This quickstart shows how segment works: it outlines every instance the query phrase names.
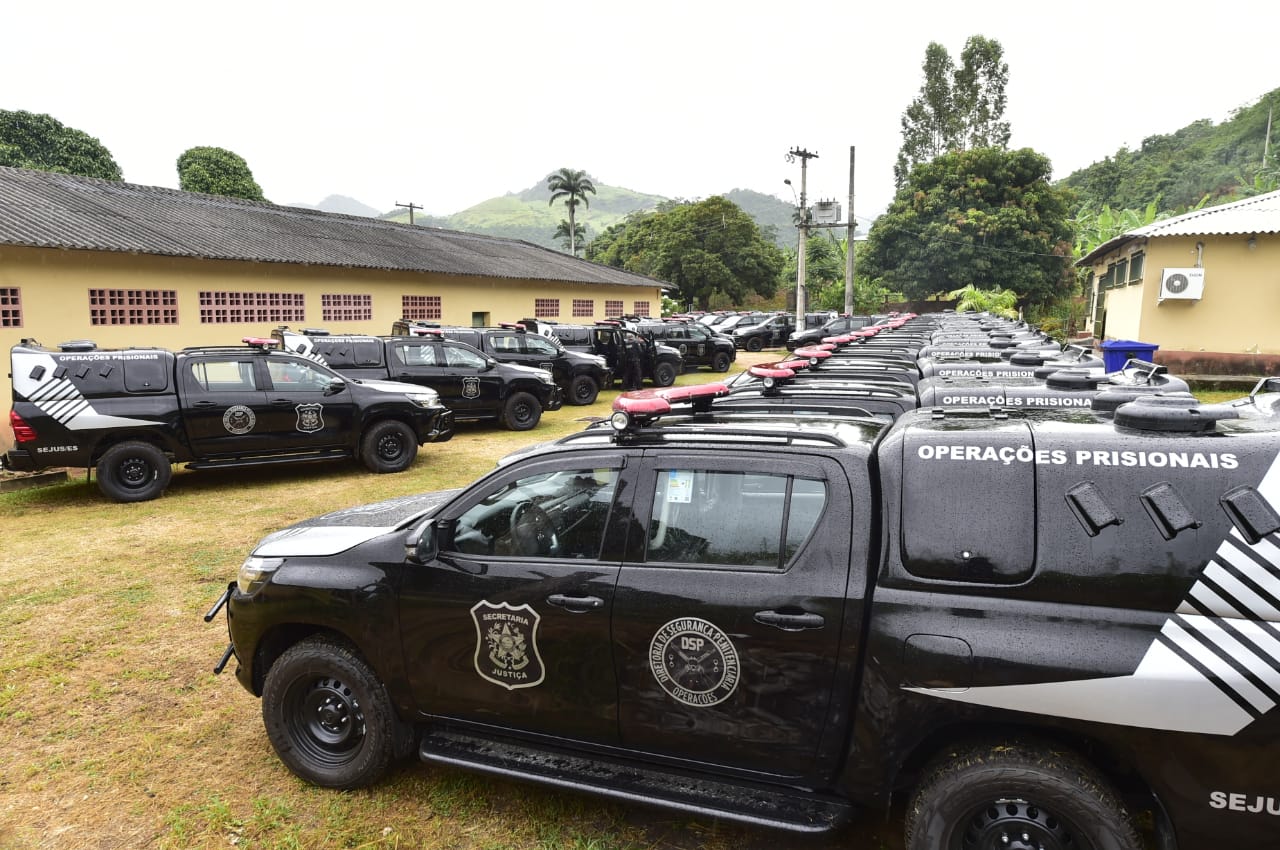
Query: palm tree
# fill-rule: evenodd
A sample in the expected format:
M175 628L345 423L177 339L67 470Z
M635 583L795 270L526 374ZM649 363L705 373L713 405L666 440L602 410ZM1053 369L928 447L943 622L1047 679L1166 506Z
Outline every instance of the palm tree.
M562 240L561 244L566 248L570 249L572 253L576 256L576 248L577 240L581 240L585 242L585 226L579 222L572 225L566 220L561 220L553 237Z
M569 245L571 254L576 255L576 206L580 202L585 206L589 206L586 193L596 194L596 189L591 180L584 171L562 168L547 177L547 187L552 193L549 204L554 204L559 198L564 198L569 212Z

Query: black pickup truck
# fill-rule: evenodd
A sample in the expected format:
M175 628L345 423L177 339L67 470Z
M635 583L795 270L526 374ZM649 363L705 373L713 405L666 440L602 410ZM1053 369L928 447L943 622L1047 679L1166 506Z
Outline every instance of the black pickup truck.
M13 449L5 455L5 466L27 472L55 466L96 468L99 490L115 501L132 502L157 498L170 483L173 462L185 462L188 468L239 467L357 457L373 472L393 472L408 469L422 443L449 440L454 420L434 391L400 382L350 380L303 357L272 349L272 340L246 340L247 346L190 348L175 352L154 348L101 350L89 341L65 343L57 350L46 349L29 339L11 348Z
M206 619L226 608L231 642L215 672L236 658L238 683L260 699L267 738L291 771L317 785L349 789L374 782L403 757L712 817L800 832L832 831L858 810L881 814L900 802L907 850L1141 850L1146 832L1156 848L1271 850L1280 844L1280 476L1280 380L1230 405L1150 395L1119 406L1109 420L1084 410L915 410L888 424L860 417L717 411L717 385L639 391L620 398L610 421L505 458L492 473L459 490L420 494L313 518L262 539ZM693 411L675 412L667 395L699 395Z
M302 334L279 326L271 334L288 351L316 358L340 373L358 378L381 378L425 386L434 390L458 421L495 421L512 430L523 431L536 427L544 410L557 411L562 405L562 394L548 370L500 362L467 344L435 334L421 336L387 337L364 335L333 335L321 329L305 329Z
M498 361L544 369L551 373L567 403L580 406L593 404L601 388L611 386L612 372L603 356L566 349L553 338L527 331L523 324L512 324L495 327L465 327L399 320L392 327L392 336L419 336L436 334L465 343Z
M614 379L620 379L624 372L624 351L632 345L642 352L640 373L656 387L664 387L672 385L685 368L684 358L678 349L636 332L617 321L605 320L589 326L550 322L533 318L523 318L519 323L530 330L552 338L565 348L604 357Z

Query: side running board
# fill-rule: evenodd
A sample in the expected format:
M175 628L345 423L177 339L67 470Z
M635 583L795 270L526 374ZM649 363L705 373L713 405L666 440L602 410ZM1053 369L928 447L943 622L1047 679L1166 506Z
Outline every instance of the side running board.
M726 782L697 776L684 772L618 760L585 756L513 742L499 742L450 730L427 730L421 737L419 755L424 762L442 764L487 774L612 798L632 803L659 806L702 817L804 833L825 833L843 826L856 810L847 802L834 797L799 792L792 789Z

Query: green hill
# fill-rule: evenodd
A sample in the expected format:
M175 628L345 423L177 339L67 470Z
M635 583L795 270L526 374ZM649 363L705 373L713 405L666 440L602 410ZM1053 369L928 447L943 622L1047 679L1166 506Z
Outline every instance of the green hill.
M490 199L448 216L414 215L414 224L519 239L554 249L563 249L554 236L558 223L568 217L563 203L549 204L550 195L544 179L525 190ZM631 213L655 209L669 199L659 195L646 194L604 184L592 178L598 192L588 198L589 206L579 208L578 221L585 226L587 242ZM749 190L735 189L724 195L751 215L766 234L772 233L775 242L781 246L793 246L796 240L792 221L793 205L777 198ZM380 216L385 219L408 223L408 210L399 209Z
M1069 175L1060 182L1076 191L1079 201L1097 207L1107 204L1114 209L1142 209L1154 201L1161 210L1182 211L1195 206L1207 196L1210 204L1280 187L1275 138L1280 132L1272 125L1280 123L1280 88L1263 95L1255 104L1237 110L1229 119L1217 125L1205 118L1172 133L1147 137L1137 150L1122 149L1100 161ZM1268 164L1262 162L1269 126L1273 139L1268 151Z

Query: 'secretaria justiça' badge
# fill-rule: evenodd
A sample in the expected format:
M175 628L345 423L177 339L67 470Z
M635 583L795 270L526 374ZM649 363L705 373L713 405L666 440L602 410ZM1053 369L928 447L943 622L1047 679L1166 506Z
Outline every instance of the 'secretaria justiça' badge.
M716 705L729 697L735 691L739 678L739 659L734 645L725 633L713 624L699 618L685 617L671 620L659 629L652 639L649 652L650 667L659 684L671 697L684 704L701 707Z
M510 690L533 687L544 680L545 669L537 648L537 635L540 616L528 603L513 607L506 602L495 604L483 599L470 610L476 628L477 638L474 660L476 672L486 680Z

